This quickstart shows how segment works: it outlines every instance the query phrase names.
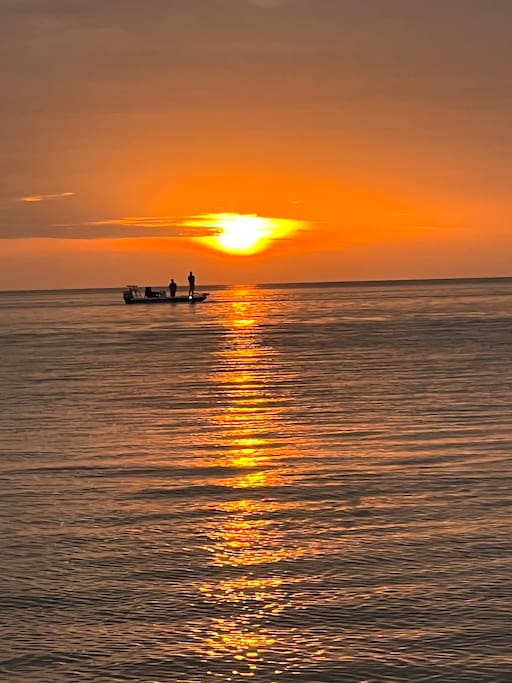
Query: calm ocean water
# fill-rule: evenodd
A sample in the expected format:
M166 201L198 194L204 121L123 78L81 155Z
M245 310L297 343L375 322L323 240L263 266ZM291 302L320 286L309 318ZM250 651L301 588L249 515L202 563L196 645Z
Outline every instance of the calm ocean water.
M208 303L193 305L125 306L119 290L0 293L2 363L0 373L0 564L0 681L45 683L138 681L148 683L266 682L287 683L434 681L442 682L512 682L512 458L512 279L441 282L229 288L212 290Z

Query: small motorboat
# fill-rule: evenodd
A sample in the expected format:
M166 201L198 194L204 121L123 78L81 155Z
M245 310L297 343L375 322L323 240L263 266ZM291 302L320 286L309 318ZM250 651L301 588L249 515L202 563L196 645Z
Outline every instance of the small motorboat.
M205 292L199 294L175 296L174 297L168 296L165 290L153 290L151 286L146 286L143 294L137 285L127 285L123 293L123 299L126 304L147 304L166 303L170 304L179 303L196 303L205 301L210 294Z

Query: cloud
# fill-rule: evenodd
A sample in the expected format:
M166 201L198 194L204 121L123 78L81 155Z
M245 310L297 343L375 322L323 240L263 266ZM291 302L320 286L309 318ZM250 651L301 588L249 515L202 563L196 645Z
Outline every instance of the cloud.
M219 233L218 229L211 225L195 223L193 222L194 216L132 216L126 217L89 221L83 224L82 227L98 228L107 230L112 228L122 230L140 232L141 235L147 236L149 231L152 235L168 237L186 237L209 236Z
M41 202L74 196L75 192L60 192L62 193L51 194L29 195L23 196L16 199L16 201L20 202L29 203L36 203Z
M20 224L16 225L11 222L0 227L0 238L11 239L36 238L67 239L119 239L148 237L161 238L178 238L207 237L217 235L220 230L213 226L190 223L194 216L130 216L117 218L101 219L76 223L43 224L27 226Z
M108 219L104 219L86 222L84 225L97 226L105 226L114 225L132 227L165 228L180 226L184 224L188 217L162 216L137 216L133 217L129 216L120 218Z
M166 238L184 238L213 236L219 233L219 229L209 225L194 225L190 223L194 216L133 216L83 221L55 222L38 212L30 217L30 221L6 207L7 211L2 216L0 222L0 239L22 239L39 238L62 239L118 239L147 237ZM37 202L43 199L31 198L17 201Z
M246 218L237 214L206 214L200 215L166 216L131 216L93 220L81 222L57 223L50 223L42 219L32 220L30 226L13 217L0 220L0 239L20 239L39 238L62 239L111 239L144 238L216 238L225 230L225 224L222 219L227 217ZM284 232L294 231L299 228L299 222L286 219L267 219L261 217L257 220L272 222L274 239L284 236Z

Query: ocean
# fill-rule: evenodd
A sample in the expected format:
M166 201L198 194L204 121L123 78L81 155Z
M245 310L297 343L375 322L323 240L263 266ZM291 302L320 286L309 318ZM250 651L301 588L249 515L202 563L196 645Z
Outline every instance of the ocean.
M125 306L121 290L0 292L1 332L0 407L0 680L10 683L103 683L133 681L148 683L266 682L279 683L512 682L512 407L512 279L215 287L206 303L148 306Z

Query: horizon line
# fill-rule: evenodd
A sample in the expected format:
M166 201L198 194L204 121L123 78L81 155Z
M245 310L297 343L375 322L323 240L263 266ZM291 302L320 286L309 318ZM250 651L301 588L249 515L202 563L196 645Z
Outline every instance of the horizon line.
M277 282L214 284L205 284L201 288L229 289L237 287L284 288L307 286L352 286L394 284L415 284L443 282L493 281L512 280L512 275L504 275L500 276L472 276L424 278L407 278L385 279L355 280L314 280ZM118 286L72 287L29 289L18 289L12 290L0 289L0 294L44 292L116 290L123 289L128 285ZM150 285L157 287L168 287L163 285Z

